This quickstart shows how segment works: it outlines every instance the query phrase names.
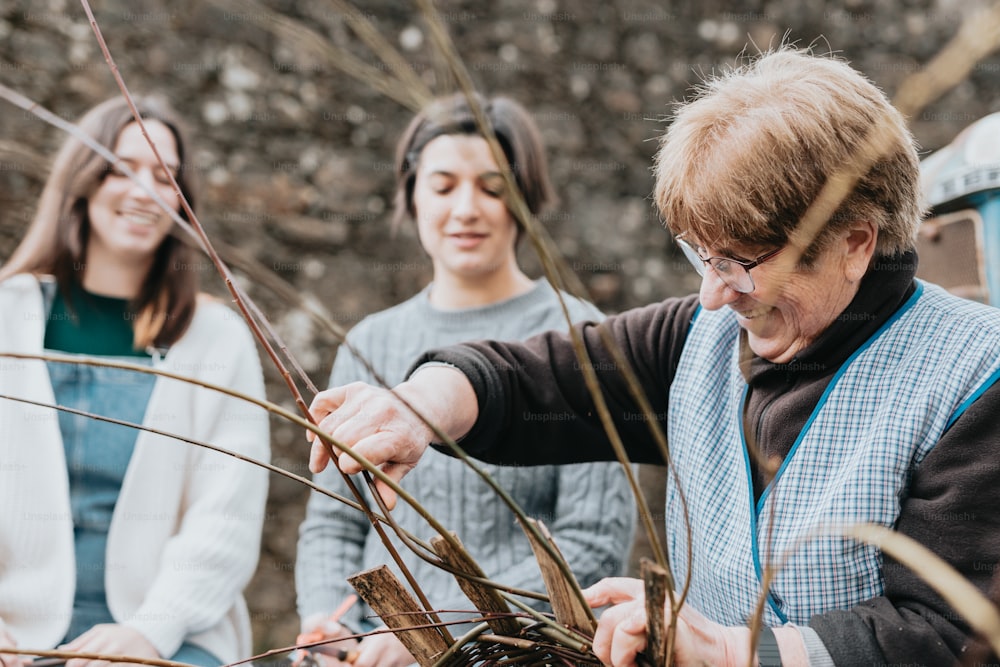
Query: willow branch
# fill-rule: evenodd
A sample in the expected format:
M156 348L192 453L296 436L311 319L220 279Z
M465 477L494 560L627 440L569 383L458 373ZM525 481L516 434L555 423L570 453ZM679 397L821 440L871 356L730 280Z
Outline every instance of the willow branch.
M569 334L589 391L595 403L596 410L617 458L621 463L638 506L643 508L643 521L657 560L666 570L670 566L656 536L647 505L632 471L628 457L600 389L593 366L581 340L579 330L572 326L572 320L562 294L566 275L574 283L574 291L583 291L579 281L551 249L551 240L535 219L518 188L505 155L486 117L476 99L474 85L436 11L431 0L418 0L433 39L446 60L475 117L478 128L490 145L492 155L504 178L508 206L516 218L522 223L538 254L547 280L554 287L564 318L569 325ZM651 413L647 415L651 429L658 427ZM463 451L455 447L451 450L468 462ZM631 388L635 394L641 394L641 389L637 385ZM583 602L582 592L574 585L578 598Z
M180 202L205 250L216 267L254 335L264 348L284 380L296 404L308 422L313 423L311 414L289 372L267 339L260 330L247 304L249 299L237 286L228 268L217 254L191 207L181 191L172 170L168 169L146 130L140 114L109 50L87 0L80 0L109 68L132 112L137 124L171 183ZM359 504L363 508L370 523L376 531L396 564L413 587L422 604L430 605L407 566L351 479L341 471L342 477ZM334 454L332 438L320 438L332 460ZM421 506L418 510L426 513Z
M283 38L295 49L303 49L353 78L372 87L387 97L414 111L423 107L431 97L429 90L417 77L409 77L404 73L401 77L396 73L408 70L398 67L394 58L389 67L390 74L363 61L348 51L331 45L325 37L299 22L275 12L255 0L211 0L216 6L247 13L248 20L260 28ZM365 19L356 11L347 13L346 19L364 40L371 38L361 24Z

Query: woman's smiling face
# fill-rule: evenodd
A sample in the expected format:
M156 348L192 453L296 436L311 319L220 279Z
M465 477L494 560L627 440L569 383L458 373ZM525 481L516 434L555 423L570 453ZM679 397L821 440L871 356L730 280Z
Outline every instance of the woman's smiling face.
M505 203L503 178L485 139L477 135L442 135L429 142L420 153L413 193L413 200L420 240L433 262L435 274L448 272L464 280L486 278L516 266L515 246L517 237L517 226Z
M162 210L147 192L121 172L112 167L88 201L89 234L88 239L88 261L95 258L127 262L148 261L172 228L173 222L169 214ZM114 153L136 173L141 182L176 209L180 201L171 185L169 177L163 170L137 124L133 122L125 126L120 133L114 147ZM180 163L176 140L172 131L161 122L153 120L145 123L146 129L166 164L176 171Z
M725 284L714 270L708 268L702 280L700 294L701 305L709 311L727 306L733 310L739 324L747 333L750 348L757 355L775 363L787 363L822 334L846 308L854 297L874 251L876 232L871 223L860 223L821 252L814 263L809 267L799 266L797 252L786 250L752 269L754 291L743 294L735 291ZM707 255L744 260L758 256L769 249L742 247L716 247L702 250Z

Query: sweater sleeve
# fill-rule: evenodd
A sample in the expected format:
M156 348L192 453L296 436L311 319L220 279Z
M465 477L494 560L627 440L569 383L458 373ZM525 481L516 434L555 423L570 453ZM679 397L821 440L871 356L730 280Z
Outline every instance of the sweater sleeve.
M1000 567L1000 416L1000 381L983 393L949 429L915 472L895 530L929 547L984 593L988 591ZM956 665L973 649L968 623L916 574L886 555L884 564L885 594L850 610L831 612L813 617L810 624L820 636L837 665L875 664Z
M616 460L584 380L584 365L576 358L569 334L549 331L520 343L480 341L427 352L417 363L436 360L454 365L471 380L478 399L479 419L461 443L468 453L487 462L524 465ZM626 445L631 461L639 463L663 463L651 435L649 421L632 395L617 361L602 339L606 335L619 347L626 363L636 375L641 392L649 399L655 421L665 427L669 390L689 327L699 306L696 294L608 317L602 324L586 323L576 325L614 423Z
M347 581L348 577L364 569L364 553L367 537L372 528L364 514L313 489L308 500L305 518L300 527L295 572L298 612L301 620L315 614L331 614L354 590ZM347 346L340 346L331 374L329 386L339 386L357 381L374 382L374 378ZM324 488L349 498L354 497L334 465L314 476L314 482ZM358 628L364 614L364 604L355 604L340 620L351 628ZM365 326L362 322L346 337L349 344L362 355L367 354L358 347L363 346L361 333ZM356 482L364 493L364 488L359 478Z
M214 626L235 606L257 565L268 485L266 470L204 448L196 448L185 471L184 488L185 503L177 532L166 542L160 560L161 565L139 608L122 622L144 634L163 656L172 656L187 637ZM194 438L266 463L269 459L269 431L267 414L260 408L219 392L197 388L191 399L190 432ZM206 344L199 360L181 369L211 383L235 389L257 398L264 398L264 383L259 359L250 331L229 312L210 324L215 338ZM197 335L201 341L206 332L200 329Z

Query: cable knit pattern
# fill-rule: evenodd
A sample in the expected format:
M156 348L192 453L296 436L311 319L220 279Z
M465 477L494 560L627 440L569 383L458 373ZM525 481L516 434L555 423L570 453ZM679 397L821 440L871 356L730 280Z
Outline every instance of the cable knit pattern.
M616 462L565 466L508 467L482 465L528 514L545 522L581 584L586 586L601 578L621 574L635 522L634 503L621 468ZM402 304L364 319L348 334L349 341L392 386L403 380L411 364L427 349L473 339L517 340L548 329L566 329L554 290L541 281L527 294L484 307L445 312L430 306L427 289ZM510 511L478 477L459 460L429 449L420 464L402 483L445 527L454 530L490 578L520 588L544 592L538 567L528 543ZM300 532L296 577L300 617L330 612L352 591L345 577L391 560L379 538L361 514L314 491ZM399 550L435 609L473 610L470 602L462 595L453 577L417 558L404 547ZM373 378L344 347L337 356L330 383L335 386L359 380L373 383ZM401 526L424 540L435 534L409 507L402 504L392 513ZM603 318L593 306L567 295L567 305L574 321ZM341 494L350 495L338 473L330 467L315 478L318 483ZM356 626L371 610L359 603L344 620Z
M138 629L164 657L173 655L184 640L205 648L226 663L247 656L251 648L249 618L241 593L256 567L267 488L267 471L209 450L143 431L138 436L111 522L106 553L106 594L114 620ZM70 619L74 588L73 531L63 448L55 411L0 399L0 617L21 647L49 649L64 637ZM213 444L265 461L269 458L268 416L262 409L217 392L158 377L145 416L143 425ZM190 327L159 364L164 369L263 398L263 378L253 339L239 316L220 303L201 301ZM37 279L19 275L0 285L0 350L41 354L46 316ZM0 393L51 403L54 397L44 362L0 359Z

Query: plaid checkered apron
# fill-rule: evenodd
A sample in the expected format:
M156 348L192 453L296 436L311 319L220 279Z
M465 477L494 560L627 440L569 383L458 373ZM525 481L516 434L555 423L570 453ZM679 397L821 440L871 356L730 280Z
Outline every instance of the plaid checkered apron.
M898 516L911 474L947 429L976 398L1000 377L1000 310L955 297L930 284L920 283L913 297L838 370L775 477L755 504L741 419L746 386L738 367L738 326L731 310L700 311L691 329L671 391L669 434L670 449L690 515L690 557L678 487L668 481L666 518L671 561L679 586L691 572L690 603L713 620L728 625L742 625L751 617L760 596L763 567L779 567L765 604L766 624L807 623L812 615L835 609L846 609L883 592L881 551L841 536L837 527L865 521L892 528Z

